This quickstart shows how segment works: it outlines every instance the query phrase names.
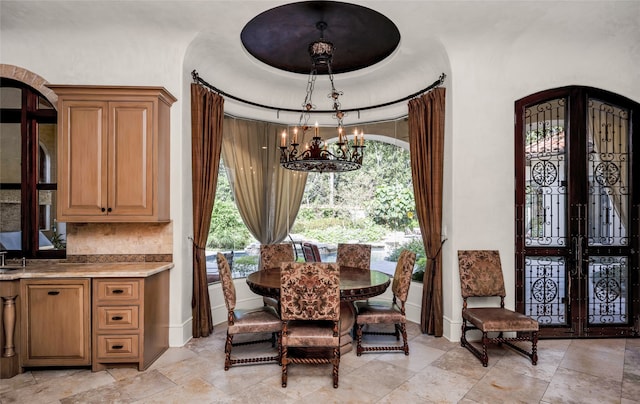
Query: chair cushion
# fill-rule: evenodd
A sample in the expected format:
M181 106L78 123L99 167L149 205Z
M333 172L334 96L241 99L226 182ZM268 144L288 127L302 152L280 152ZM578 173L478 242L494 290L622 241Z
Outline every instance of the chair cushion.
M539 326L537 321L523 314L502 308L467 308L462 311L463 318L470 322L483 332L511 332L526 331L530 332L539 330Z
M243 310L234 310L234 324L228 327L229 334L264 332L280 332L282 323L273 307L264 306L255 309Z
M368 301L370 302L362 301L360 302L356 302L356 308L357 312L356 321L359 324L397 323L406 322L406 317L400 311L397 305L394 305L390 302Z
M287 335L282 335L282 345L292 347L334 347L340 345L339 335L334 336L333 329L333 321L320 320L316 321L300 320L302 321L292 320L287 323Z

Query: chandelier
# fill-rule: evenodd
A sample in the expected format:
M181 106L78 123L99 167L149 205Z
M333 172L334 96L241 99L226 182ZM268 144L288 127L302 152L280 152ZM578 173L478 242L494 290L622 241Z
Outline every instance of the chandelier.
M321 32L320 39L311 43L308 48L309 53L312 60L312 66L307 83L306 93L298 126L294 128L290 143L287 147L288 132L283 130L280 146L281 151L280 162L282 167L292 170L314 172L345 172L360 169L362 164L364 149L364 134L355 131L351 141L344 132L343 123L344 113L340 108L339 98L343 93L335 89L331 65L334 48L334 44L324 39L324 30L328 27L325 22L321 21L316 24L316 28ZM297 142L305 138L306 133L310 131L309 120L311 111L315 108L312 99L318 68L326 68L332 90L328 96L332 103L333 116L338 122L337 129L338 141L330 146L319 136L319 128L316 122L313 135L311 142L303 147Z

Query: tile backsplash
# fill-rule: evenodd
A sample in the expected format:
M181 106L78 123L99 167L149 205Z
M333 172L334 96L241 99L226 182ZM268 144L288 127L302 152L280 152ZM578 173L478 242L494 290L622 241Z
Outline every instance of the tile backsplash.
M173 231L172 222L167 223L67 223L67 257L76 256L104 255L135 256L163 256L172 254Z

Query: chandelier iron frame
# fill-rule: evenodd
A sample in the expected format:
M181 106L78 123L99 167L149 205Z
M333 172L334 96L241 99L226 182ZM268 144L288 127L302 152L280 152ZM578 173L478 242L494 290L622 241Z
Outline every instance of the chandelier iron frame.
M333 43L324 39L324 31L327 27L326 22L321 21L316 24L316 28L321 32L320 39L309 44L308 51L312 61L312 67L308 76L306 92L298 125L294 130L290 145L286 144L288 136L287 131L282 132L280 163L283 168L297 171L316 172L346 172L360 169L363 161L365 145L363 132L359 136L356 130L351 143L344 131L343 120L345 113L341 108L339 98L343 93L335 88L333 73L331 66L334 48ZM312 97L319 68L326 67L332 91L328 95L332 103L333 118L337 119L338 141L333 144L333 151L329 150L329 146L319 135L319 128L317 122L314 129L314 134L310 143L302 150L298 141L298 127L301 131L301 138L304 139L306 134L310 130L309 121L311 112L317 108L313 103Z

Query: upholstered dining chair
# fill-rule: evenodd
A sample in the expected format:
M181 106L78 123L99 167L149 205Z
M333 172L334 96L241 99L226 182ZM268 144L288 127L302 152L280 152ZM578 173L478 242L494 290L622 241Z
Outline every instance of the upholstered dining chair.
M465 347L479 359L485 368L488 364L487 345L491 343L499 345L503 344L530 358L533 365L538 364L537 345L539 326L537 321L523 314L505 308L504 299L506 294L499 252L492 250L464 250L458 252L459 272L463 302L462 315L462 328L461 345ZM500 297L500 307L469 307L467 299L476 297ZM482 352L467 339L467 331L476 329L481 331L482 337L481 343ZM530 341L532 350L528 351L513 343L519 341ZM516 333L516 337L505 337L504 332ZM489 334L498 332L497 336L489 338Z
M306 262L322 262L319 250L317 245L312 243L307 242L303 242L302 245L303 256L304 256Z
M338 388L340 353L340 299L339 266L335 263L298 263L291 262L281 264L281 285L280 289L282 332L281 344L282 348L282 387L287 387L288 364L332 364L333 387Z
M336 261L340 267L346 266L347 267L356 268L364 270L370 270L371 252L371 245L367 244L347 244L339 243L337 249L337 254Z
M225 302L228 312L227 327L227 334L225 346L225 362L224 367L225 371L235 364L242 364L274 361L280 363L280 346L279 342L281 329L281 322L276 310L269 306L262 306L252 309L236 309L236 292L228 262L222 253L217 253L217 260ZM246 358L232 358L231 353L234 346L262 343L265 342L271 342L272 347L278 346L278 354L274 355ZM264 334L268 333L272 334L270 339L261 338L234 344L233 341L234 336L241 334L257 334L260 333Z
M291 262L295 261L295 254L292 244L284 243L279 244L265 244L261 245L260 250L259 270L279 269L282 262ZM279 301L273 298L264 296L263 299L264 304L273 307L279 312Z
M260 248L260 255L259 270L279 269L282 262L291 262L295 261L295 255L293 245L288 243L281 243L279 244L263 244Z
M399 256L392 282L393 299L390 303L372 300L356 302L356 335L357 345L356 352L358 356L367 351L401 351L409 356L409 348L406 329L406 320L405 303L407 299L416 257L415 253L404 249ZM378 345L371 345L363 346L363 334L376 335L394 335L397 341L402 334L403 344L382 346ZM394 332L374 330L380 324L394 324ZM366 326L367 330L362 329Z

